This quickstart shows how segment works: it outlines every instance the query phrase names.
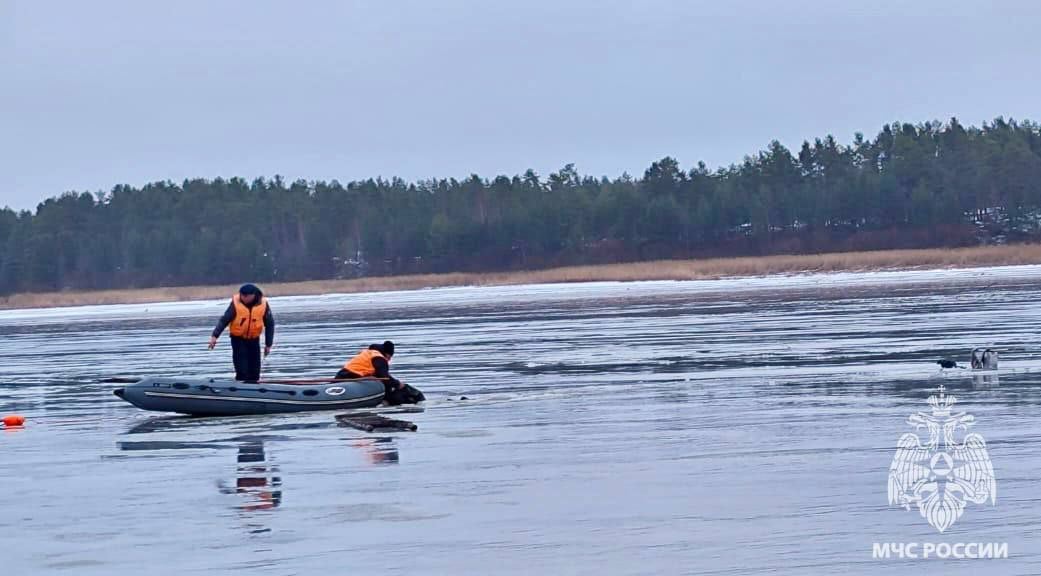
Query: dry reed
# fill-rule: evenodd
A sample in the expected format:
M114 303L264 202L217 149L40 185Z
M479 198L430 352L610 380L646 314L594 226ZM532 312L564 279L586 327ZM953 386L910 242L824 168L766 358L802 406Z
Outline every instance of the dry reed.
M893 270L1035 264L1041 263L1041 245L1021 244L950 249L927 249L775 256L666 261L564 267L543 270L495 273L461 273L376 277L346 280L331 280L265 284L262 289L271 296L307 295L391 291L456 286L482 286L603 281L678 280L712 279L730 276L759 276L777 274L848 271ZM47 293L21 293L0 299L0 309L163 302L217 299L227 298L238 285L219 286L195 286L93 291L71 291Z

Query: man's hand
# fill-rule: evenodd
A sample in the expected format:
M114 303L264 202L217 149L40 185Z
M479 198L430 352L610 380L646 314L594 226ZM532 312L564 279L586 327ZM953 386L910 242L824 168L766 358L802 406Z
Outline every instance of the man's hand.
M211 335L211 336L208 343L208 349L212 351L215 347L217 343L217 337Z
M267 357L270 353L272 347L270 346L265 346L263 353L264 357Z

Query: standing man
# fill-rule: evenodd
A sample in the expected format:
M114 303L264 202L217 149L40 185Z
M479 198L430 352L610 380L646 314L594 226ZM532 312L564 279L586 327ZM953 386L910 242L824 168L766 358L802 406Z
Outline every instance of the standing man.
M253 284L244 284L232 298L230 304L213 331L209 341L209 350L214 349L218 339L225 327L229 327L236 377L237 381L255 382L259 380L261 368L260 337L262 331L265 337L264 358L270 353L273 342L275 323L271 311L261 290Z

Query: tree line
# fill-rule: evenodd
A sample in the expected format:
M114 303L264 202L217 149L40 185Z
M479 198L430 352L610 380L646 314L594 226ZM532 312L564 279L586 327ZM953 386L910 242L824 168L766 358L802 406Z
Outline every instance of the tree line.
M490 271L654 259L967 245L983 242L1027 240L1041 235L1041 125L1000 118L977 127L965 127L957 121L888 124L871 140L858 133L847 145L830 136L805 143L794 153L775 140L766 149L724 168L711 170L702 163L686 170L671 156L655 162L639 177L597 178L580 174L571 163L544 178L529 169L524 175L416 181L373 179L347 182L223 179L156 182L140 187L120 185L105 193L70 192L41 202L35 212L0 210L0 293L297 280L454 271Z

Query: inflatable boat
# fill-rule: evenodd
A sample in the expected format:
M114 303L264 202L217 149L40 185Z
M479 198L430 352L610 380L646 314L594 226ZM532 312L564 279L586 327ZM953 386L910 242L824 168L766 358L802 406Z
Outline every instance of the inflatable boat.
M112 391L116 396L137 407L146 410L197 415L249 415L322 410L334 410L373 407L378 406L384 399L384 383L374 378L343 380L262 381L254 384L216 378L179 378L157 377L143 379Z

